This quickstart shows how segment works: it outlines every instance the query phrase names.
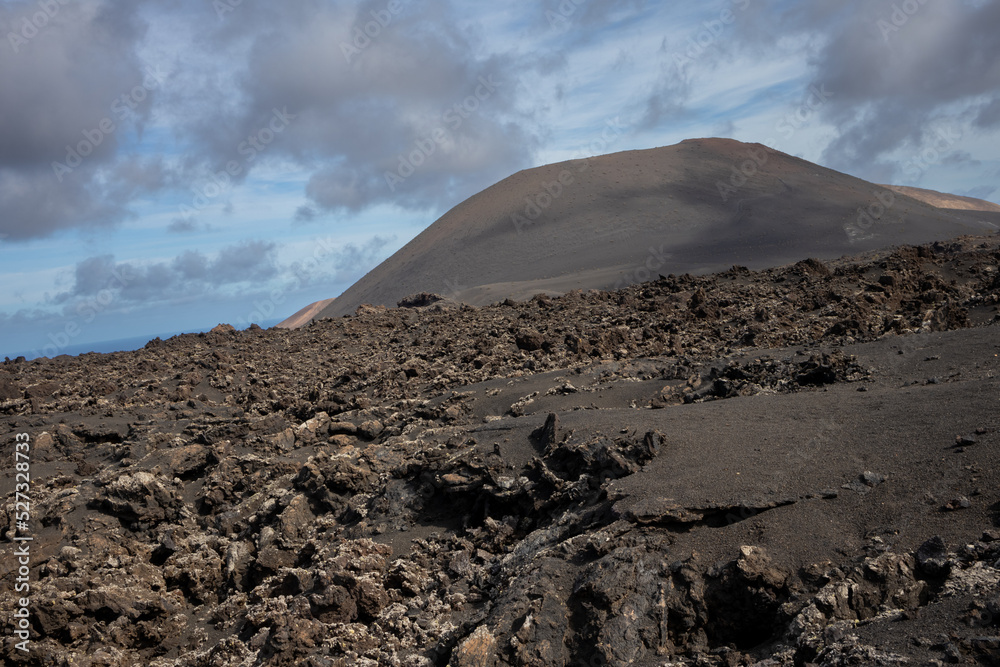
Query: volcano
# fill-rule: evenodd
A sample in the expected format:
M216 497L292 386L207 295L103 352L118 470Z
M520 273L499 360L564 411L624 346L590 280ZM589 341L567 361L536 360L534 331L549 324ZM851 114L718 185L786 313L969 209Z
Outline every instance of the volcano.
M1000 205L923 190L874 184L763 146L726 139L693 139L672 146L625 152L559 163L521 171L459 204L338 297L313 313L313 318L335 317L353 313L361 303L391 307L410 294L428 292L473 305L529 298L537 293L560 294L577 289L614 289L671 274L704 274L738 265L759 269L787 264L806 257L827 259L904 244L919 244L969 234L990 233L1000 227Z

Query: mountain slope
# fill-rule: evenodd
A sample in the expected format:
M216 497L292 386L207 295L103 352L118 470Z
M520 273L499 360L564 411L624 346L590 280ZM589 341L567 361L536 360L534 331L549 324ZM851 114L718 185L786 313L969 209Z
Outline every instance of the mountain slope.
M904 186L887 185L886 187L894 191L924 202L939 208L1000 212L1000 205L977 198L942 193L937 191L920 188Z
M331 298L314 302L301 309L275 326L278 328L290 329L297 328L306 324L310 321L324 308L332 303L335 299Z
M319 318L351 314L363 303L394 306L400 298L418 292L433 292L478 306L510 297L521 300L539 292L560 293L576 289L608 289L656 278L658 274L704 273L738 264L756 268L780 265L807 257L830 258L902 243L917 243L1000 229L1000 213L941 209L903 194L761 146L724 139L697 139L667 147L621 153L549 165L519 172L458 205L318 313Z

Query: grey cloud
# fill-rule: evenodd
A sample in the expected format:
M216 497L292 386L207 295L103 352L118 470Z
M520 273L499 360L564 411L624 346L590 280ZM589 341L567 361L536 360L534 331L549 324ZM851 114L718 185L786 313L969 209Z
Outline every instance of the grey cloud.
M113 303L112 309L136 306L144 307L167 302L177 303L217 293L220 288L248 284L253 291L273 280L299 288L312 284L341 284L355 281L383 259L384 248L395 239L376 236L363 243L340 245L330 238L317 242L317 251L314 257L287 265L278 264L276 243L250 240L226 247L211 255L195 250L186 250L171 260L148 264L116 261L113 255L108 254L87 258L76 265L72 273L72 287L50 299L51 305L62 306L66 316L79 312L80 304L102 299Z
M0 100L0 115L4 120L0 135L0 166L49 166L52 160L64 160L67 145L74 145L85 139L83 133L98 130L101 119L107 118L117 124L123 118L115 112L116 104L144 79L143 67L135 54L135 47L145 31L136 14L137 3L111 3L82 0L58 5L59 9L34 37L15 47L9 43L11 33L20 34L23 30L23 21L39 9L37 2L0 3L0 34L8 36L2 45L3 56L0 60L0 87L6 92ZM98 162L114 155L118 140L113 133L98 144L88 161ZM148 114L155 89L148 92L133 110L123 106L131 118L143 118Z
M973 188L965 192L964 195L985 200L988 200L1000 187L996 186L988 186L984 185Z
M539 8L535 25L537 30L571 32L579 39L584 40L588 39L589 29L596 27L605 27L616 15L631 14L631 20L638 20L638 13L642 11L648 3L644 0L549 0Z
M888 157L895 152L916 154L939 141L937 130L963 131L985 94L993 96L1000 87L1000 32L1000 2L903 3L889 0L874 2L824 0L820 2L777 5L757 16L755 21L739 27L738 37L747 48L776 43L778 36L812 35L810 53L806 53L813 70L813 84L826 86L834 95L819 111L820 117L840 131L824 150L823 163L866 177L887 180L900 176L896 161ZM992 107L979 111L980 124L992 122Z
M59 230L71 228L110 228L132 215L128 204L137 196L157 191L176 180L176 176L159 161L130 158L103 166L85 164L59 181L50 168L0 168L0 209L5 213L0 219L0 235L15 241L48 236Z
M729 0L721 5L701 5L689 10L693 24L690 29L679 35L663 38L655 55L659 70L647 88L639 92L634 106L638 111L634 124L641 130L652 130L692 118L695 114L688 106L691 96L699 82L700 77L710 76L719 68L733 66L738 49L751 50L756 40L747 38L749 34L759 34L755 24L755 16L759 18L758 5L752 2L744 4L743 0ZM773 36L768 41L768 49L773 50ZM738 30L742 31L743 39L737 39ZM724 22L723 11L728 12Z
M339 252L335 260L336 270L333 276L337 282L352 282L357 280L377 263L384 247L394 239L381 237L374 237L363 245L348 244L343 250Z
M647 130L661 126L665 123L676 121L689 113L682 100L686 94L686 89L682 86L677 86L675 81L665 79L660 82L652 93L647 96L640 116L636 123L637 128Z
M732 119L727 119L718 123L716 131L714 129L714 135L722 137L732 137L735 131L735 125Z
M39 326L52 325L58 325L62 320L61 316L50 311L39 309L22 309L12 313L0 312L0 327L6 331L27 327L36 328Z
M456 4L447 0L410 1L368 42L355 42L357 30L387 10L387 1L289 0L280 4L244 1L220 17L211 3L188 0L172 3L78 0L63 5L48 27L14 53L7 42L0 43L0 120L0 233L15 241L49 235L68 228L111 227L130 216L132 203L143 194L180 191L184 195L230 163L238 165L237 183L264 163L286 161L307 170L306 205L292 213L292 223L307 223L328 212L356 212L382 203L438 212L531 163L547 133L537 122L547 110L523 108L527 80L552 81L554 100L562 99L564 82L553 81L580 43L607 36L607 27L645 20L663 7L639 0L550 0L527 11L538 30L550 30L544 13L571 6L568 31L552 35L537 52L484 55L477 26L459 22ZM718 18L721 7L733 7L738 18L697 62L697 72L754 61L745 55L775 57L793 44L810 64L814 81L836 93L817 118L839 130L822 157L827 165L890 181L896 168L888 156L901 151L919 153L931 138L927 130L946 122L995 129L1000 123L999 2L927 2L897 30L884 34L879 21L892 19L894 0L820 0L804 3L729 0L704 10L704 20ZM621 106L634 109L627 122L637 129L653 129L692 117L687 103L696 80L673 60L681 45L665 43L647 85ZM157 85L143 86L147 73L138 55L160 14L192 29L181 41L188 49L170 74L157 73ZM176 131L176 145L186 150L178 165L157 158L122 155L127 133L140 132L153 118ZM79 167L58 181L50 166L107 117L116 125ZM38 11L36 2L0 2L0 31L16 30L26 12ZM137 87L146 91L132 114L120 119L114 104ZM608 67L653 67L641 54L621 53ZM167 229L176 234L199 229L191 220L177 219Z
M247 241L240 244L223 248L209 267L209 274L211 281L218 285L236 282L250 281L255 282L268 280L277 274L278 270L275 260L276 243L260 241Z
M979 166L982 164L980 160L975 160L969 152L965 151L954 151L945 155L941 160L941 164L956 166Z
M205 255L197 251L187 250L173 260L173 267L183 280L202 280L208 277L209 271L209 262Z
M239 93L245 104L234 111L231 104L217 106L221 111L199 117L188 127L203 148L204 168L217 169L228 160L241 159L239 145L268 126L275 109L286 110L293 117L275 140L245 165L249 170L267 159L288 157L314 167L306 192L317 211L355 211L385 202L422 209L448 206L528 164L537 144L529 116L518 107L519 72L530 70L534 63L511 55L482 57L470 35L455 28L451 2L408 3L370 42L356 39L355 29L372 20L370 12L385 11L385 2L319 4L301 0L284 3L280 14L250 5L232 14L240 29L227 24L219 34L235 43L250 39L245 71L240 75ZM419 163L412 175L402 166L413 155ZM386 173L405 174L390 186Z
M116 203L122 208L135 197L148 193L157 192L167 187L179 185L179 176L172 168L168 167L160 157L142 158L135 156L126 156L101 173L101 181L108 184L103 187L103 198Z
M198 227L193 220L180 217L171 221L166 229L170 233L181 234L194 232Z
M636 13L642 11L647 5L646 0L586 0L582 2L575 0L575 4L582 5L583 9L582 21L588 26L601 25L612 18L615 12L624 12Z
M164 300L164 297L175 297L178 280L178 276L167 264L158 263L147 266L124 265L116 268L122 274L120 287L117 280L109 281L110 289L117 289L120 300L124 303L146 304Z
M309 223L314 221L318 217L318 213L315 208L303 205L297 209L294 215L293 221L297 223Z
M975 122L979 127L988 128L997 127L1000 123L1000 97L997 97L980 109Z
M126 262L116 262L112 255L95 256L79 262L74 269L72 289L53 297L54 304L76 303L80 300L99 296L104 292L113 293L119 303L153 303L210 292L222 286L246 282L255 283L265 281L276 276L280 272L275 258L277 246L273 243L260 241L247 241L221 249L213 258L194 250L185 251L171 261L142 265Z
M358 3L290 0L279 5L244 1L220 18L208 3L182 2L170 5L145 1L80 0L62 6L47 28L9 57L0 58L0 89L19 92L0 98L0 209L5 211L0 231L12 240L38 238L71 228L112 227L131 216L133 202L143 194L177 192L188 198L228 164L237 164L236 184L267 161L288 159L312 171L305 193L314 213L361 210L384 202L421 210L445 208L531 163L541 137L531 110L522 109L522 73L558 67L551 54L483 55L474 29L457 28L455 4L446 0L410 2L369 42L355 41L357 29L387 10L383 0ZM137 54L147 45L148 24L160 17L190 22L189 49L168 74L157 70L151 78ZM158 158L123 155L123 146L153 118L153 112L187 150L170 166ZM0 3L0 28L15 29L25 13L38 10L35 2ZM54 174L53 162L71 163L73 150L82 142L89 153L79 166ZM596 2L579 15L587 20L621 3ZM194 231L191 220L174 220L168 230L175 233ZM412 175L407 175L411 157L420 163ZM134 109L123 115L123 94ZM131 99L133 90L141 90L142 101Z
M819 0L810 3L732 1L721 5L734 11L735 21L715 26L717 34L706 28L705 47L664 41L660 55L662 71L658 81L642 96L640 126L647 129L682 120L690 111L687 106L695 76L782 55L804 59L811 69L811 81L807 83L831 91L832 97L817 109L817 119L838 130L821 155L823 164L883 183L916 175L906 171L898 155L919 155L930 146L941 148L940 131L965 134L971 121L980 127L1000 125L1000 105L994 92L1000 88L1000 32L1000 3L965 1L904 3L897 0ZM971 164L965 155L941 155L945 160ZM706 21L721 17L718 7L704 10ZM686 66L687 48L695 55ZM984 95L995 100L984 105Z
M154 310L152 320L181 308L196 308L212 317L211 303L231 310L234 301L254 303L260 313L264 311L260 304L271 304L265 317L274 313L275 286L287 296L298 295L313 282L328 287L339 282L342 287L357 279L384 257L385 248L396 239L376 236L362 243L341 245L334 239L316 239L314 257L288 265L278 265L275 245L252 240L231 246L211 255L196 251L186 251L169 261L141 265L130 262L119 262L111 255L94 256L80 262L67 277L71 289L49 300L49 309L25 308L13 313L0 312L0 328L8 333L20 331L24 340L19 347L27 349L34 345L53 343L61 351L70 325L90 331L113 330L115 323L134 319L137 312ZM224 297L226 291L218 288L227 286L232 296ZM38 337L39 332L51 333L47 339ZM99 317L103 324L90 326Z
M98 187L91 178L69 179L60 184L53 177L50 169L0 169L0 210L4 211L0 219L0 232L13 241L47 236L57 230L73 226L94 227L108 227L125 217L125 211L95 195L94 190Z
M354 211L360 210L379 196L379 188L386 185L377 173L369 173L363 180L359 170L340 166L329 166L314 173L306 187L306 195L321 208L329 209L341 208ZM315 217L315 209L306 207L305 212L301 207L296 215L302 214L301 221L308 221Z
M69 296L82 296L93 295L106 288L111 277L116 268L113 255L103 255L86 259L78 263L75 268L75 281L73 289Z
M636 105L639 115L635 123L640 129L653 129L669 122L678 120L690 114L686 106L692 90L692 82L690 72L685 68L679 67L664 43L661 47L659 75L651 85L650 89L641 93L640 102Z
M319 245L319 250L314 257L291 264L289 270L300 287L318 284L352 283L361 277L383 259L384 248L396 239L376 236L361 244L349 244L333 250L328 240Z
M143 2L115 3L96 0L81 0L69 3L53 3L57 8L36 32L25 27L40 10L36 2L0 3L0 53L0 121L0 207L5 213L0 224L0 231L15 240L47 236L62 228L112 225L127 216L124 204L130 193L106 191L107 181L97 172L112 163L120 148L120 133L141 127L148 117L159 83L148 75L135 52L146 30L138 14ZM82 162L70 171L57 174L51 165L75 159L67 156L78 149Z

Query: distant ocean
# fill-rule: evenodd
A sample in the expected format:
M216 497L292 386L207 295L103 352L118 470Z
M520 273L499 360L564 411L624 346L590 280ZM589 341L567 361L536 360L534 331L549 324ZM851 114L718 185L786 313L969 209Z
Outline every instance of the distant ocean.
M197 333L201 331L175 331L173 332L134 337L72 345L62 348L59 353L74 356L92 352L101 353L106 353L137 350L143 348L149 341L158 337L163 340L185 333ZM23 351L5 355L12 359L22 356L29 360L42 356L42 349L37 350ZM279 323L282 319L275 319L258 323L263 328L269 328Z

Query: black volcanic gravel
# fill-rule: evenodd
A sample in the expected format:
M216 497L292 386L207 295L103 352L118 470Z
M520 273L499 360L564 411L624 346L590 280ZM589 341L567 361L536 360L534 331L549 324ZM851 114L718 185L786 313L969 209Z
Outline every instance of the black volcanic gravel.
M585 292L475 308L420 294L398 309L362 307L354 317L318 321L298 330L216 328L212 332L151 341L142 351L0 363L0 411L6 430L5 502L0 508L0 587L15 590L17 536L31 536L30 652L19 651L9 636L0 653L10 665L804 665L998 663L1000 604L1000 419L997 415L1000 283L1000 238L993 236L898 249L825 263L813 260L757 273L739 267L707 277L673 276L615 292ZM16 529L14 442L17 432L31 436L31 530ZM11 620L19 602L13 592L0 597L0 615Z

